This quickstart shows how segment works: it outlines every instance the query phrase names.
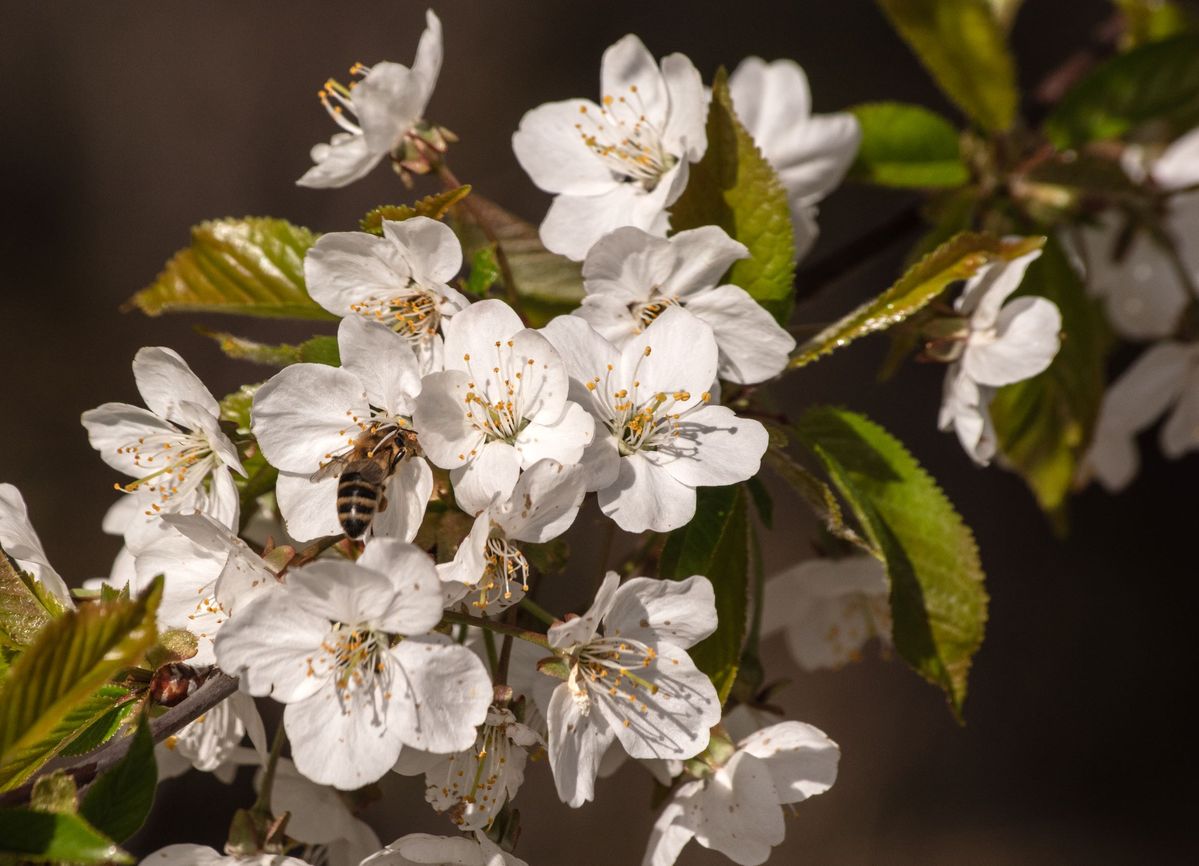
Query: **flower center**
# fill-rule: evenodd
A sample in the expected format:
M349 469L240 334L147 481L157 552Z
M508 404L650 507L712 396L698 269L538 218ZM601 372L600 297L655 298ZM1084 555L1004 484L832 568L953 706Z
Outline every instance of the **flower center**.
M585 105L580 106L581 119L575 126L588 149L603 162L616 179L638 185L646 192L652 191L665 173L675 165L677 158L665 150L662 141L662 131L649 120L636 86L631 84L626 95L604 95L598 115Z
M351 310L367 318L380 322L407 339L410 344L420 344L432 339L441 323L440 298L433 292L414 284L397 294L371 298L351 305Z
M637 333L643 331L667 309L679 303L677 299L655 294L650 301L629 305L630 312L638 323Z
M117 448L117 454L131 456L135 467L147 473L124 485L115 484L115 489L129 493L143 491L153 495L157 501L151 502L147 515L164 511L171 499L184 497L196 489L215 465L216 461L210 442L203 435L189 431L165 433L142 436L132 442Z
M347 87L334 79L329 78L318 92L318 98L334 122L345 131L353 135L363 135L363 130L359 124L352 97L352 91L360 82L353 79ZM348 70L351 76L365 76L372 70L361 63L356 63Z
M385 701L390 698L390 675L384 657L390 645L389 637L364 625L349 625L342 623L333 623L330 632L321 645L320 654L308 659L308 676L331 675L344 712L348 711L347 707L355 692L363 692L373 699L380 694Z
M516 593L516 600L529 589L528 582L530 568L527 557L501 534L491 536L486 542L484 572L478 583L469 588L479 596L471 602L474 607L484 609L501 602L512 602Z
M513 350L513 340L495 342L496 359L489 372L474 369L471 355L465 354L463 358L472 381L468 382L467 392L463 398L466 406L465 417L475 429L483 434L488 441L501 441L512 443L529 422L524 416L526 398L525 389L528 371L536 365L536 360L527 356L519 358Z
M600 413L607 418L609 430L616 437L619 451L624 457L643 450L657 450L680 437L681 423L689 414L710 402L710 393L704 391L699 402L679 411L679 407L692 401L692 394L684 389L667 392L642 392L638 373L642 362L652 354L652 347L647 346L633 371L631 387L617 387L622 384L613 380L614 366L609 364L604 375L597 375L585 383Z
M443 781L432 786L431 799L439 812L448 809L449 818L459 826L467 824L469 818L476 813L493 814L507 798L507 775L511 767L514 748L507 732L507 724L500 715L489 713L488 722L480 728L474 747L451 756L446 766Z
M589 709L590 699L589 691L597 690L616 700L626 702L638 712L645 713L649 710L642 696L658 693L658 686L648 681L636 671L650 666L657 657L657 651L637 640L604 637L596 639L580 649L572 666L568 683L576 702L583 708ZM624 721L625 727L629 726L629 720Z

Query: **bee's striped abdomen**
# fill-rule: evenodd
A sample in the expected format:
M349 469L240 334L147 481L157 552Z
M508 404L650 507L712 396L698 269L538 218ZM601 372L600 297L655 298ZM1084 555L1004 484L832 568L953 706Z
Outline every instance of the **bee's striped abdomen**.
M364 479L361 473L352 471L343 473L338 484L337 499L337 511L340 524L346 535L354 539L361 538L369 527L376 511L379 497L379 487Z

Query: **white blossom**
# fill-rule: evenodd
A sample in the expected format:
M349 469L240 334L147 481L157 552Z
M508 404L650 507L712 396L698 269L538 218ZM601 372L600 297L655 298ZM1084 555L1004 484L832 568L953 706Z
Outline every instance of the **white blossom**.
M1136 437L1164 414L1168 416L1160 431L1160 448L1167 457L1175 459L1190 451L1199 449L1199 344L1163 341L1145 351L1109 388L1104 398L1090 448L1084 458L1081 470L1083 477L1093 476L1110 491L1116 492L1127 486L1135 476L1139 465Z
M712 586L706 577L694 576L680 582L637 577L620 586L618 574L609 571L590 609L582 616L549 628L548 644L565 658L570 674L547 695L544 686L537 695L547 719L549 760L560 799L576 808L592 798L599 763L614 739L633 758L690 758L707 747L710 727L720 720L720 702L709 678L696 668L686 650L716 630L717 621Z
M690 163L698 161L705 152L707 103L699 73L687 57L676 53L663 58L659 66L640 39L630 33L606 50L601 61L601 103L578 98L545 104L525 114L512 141L517 159L538 187L556 196L540 228L540 239L549 250L581 261L594 242L617 227L632 225L662 237L669 227L666 209L678 199L687 184Z
M11 484L1 483L0 488L0 556L8 555L21 570L29 574L48 592L66 608L71 609L75 606L66 583L49 562L40 540L29 519L26 504L19 490Z
M297 181L298 185L315 188L332 188L344 186L364 176L401 144L422 119L439 75L443 54L441 22L430 9L426 14L426 28L420 39L412 68L386 60L369 67L357 62L351 69L351 74L363 76L347 87L330 78L317 94L326 110L341 130L328 142L312 147L311 156L316 164Z
M524 770L529 748L542 744L542 738L530 728L518 722L510 710L492 706L473 746L465 750L440 758L425 771L426 799L438 813L446 813L462 830L480 830L488 828L505 804L514 797L524 778Z
M737 116L777 173L787 193L797 254L803 257L818 235L815 205L837 186L854 160L861 137L860 125L851 113L812 114L808 80L802 68L792 60L780 60L769 63L756 56L742 60L729 79L729 90Z
M743 289L734 285L717 285L734 261L750 256L748 250L718 227L710 226L680 232L665 240L633 227L620 228L600 239L588 252L583 267L585 298L576 314L589 322L598 333L619 348L642 332L668 307L679 304L705 322L713 331L719 350L719 377L734 382L752 385L772 377L783 371L796 341Z
M284 721L297 769L312 781L352 790L376 780L394 765L403 745L441 754L463 750L475 741L475 727L485 721L492 686L480 660L468 649L430 631L442 618L442 592L431 558L417 547L392 539L374 539L356 563L323 559L288 573L284 589L264 595L237 612L222 628L216 643L217 660L223 670L241 677L244 690L285 703Z
M521 474L510 495L504 496L497 490L488 506L478 514L470 532L462 541L452 561L438 566L438 572L452 601L467 600L476 611L492 615L517 602L528 588L529 562L516 542L544 543L559 536L572 525L585 494L585 473L580 466L565 466L553 460L542 459Z
M584 459L602 511L627 532L667 531L686 524L695 513L696 487L728 485L755 476L768 443L766 429L757 421L738 417L729 408L711 404L711 394L718 367L718 347L710 326L676 305L662 312L646 329L618 349L577 316L559 316L542 330L563 358L571 378L571 394L595 417L596 436Z
M441 322L469 306L466 298L448 284L461 269L462 253L460 243L451 229L443 223L423 216L400 221L382 221L382 238L362 231L325 233L307 253L304 260L305 281L309 293L316 302L339 317L360 316L387 326L406 340L420 362L422 374L442 368Z
M445 371L426 376L413 413L422 448L434 464L449 470L459 505L472 514L488 505L496 491L506 496L513 488L520 472L542 459L553 459L564 465L577 464L593 435L594 421L582 407L568 399L568 377L560 355L543 335L525 327L515 312L499 299L478 301L446 324Z
M421 833L409 834L397 840L364 861L360 866L529 866L526 862L501 849L480 831L476 831L473 839L464 837L444 837Z
M375 453L389 443L406 443L411 430L410 416L421 382L417 360L403 338L381 325L351 316L339 325L338 338L342 367L319 364L296 364L283 369L257 391L252 408L252 429L267 460L280 471L275 493L289 534L299 542L342 533L337 507L338 465L355 451L356 443ZM418 454L408 454L385 479L379 503L367 531L368 536L412 539L419 528L433 486L432 471Z
M672 866L691 838L742 866L755 866L768 860L772 847L782 843L785 833L783 805L798 803L831 788L836 779L840 754L839 747L817 728L794 720L766 727L741 740L729 759L711 774L678 787L656 822L641 866Z
M888 583L882 564L871 555L860 555L837 559L811 559L793 566L765 583L761 628L763 636L782 632L791 655L804 670L840 667L857 658L863 645L874 637L889 645L891 632Z
M252 698L238 691L216 705L156 746L155 751L159 780L175 777L193 768L203 772L210 772L221 781L227 784L232 782L238 766L242 740L248 734L261 759L265 761L268 745L264 726Z
M131 519L124 531L127 543L135 546L137 536L148 530L152 533L159 513L201 511L228 525L235 525L239 510L238 494L230 470L246 475L235 447L220 427L220 406L212 394L175 351L160 346L140 349L133 362L134 379L148 409L120 403L107 403L83 413L82 421L92 445L109 466L136 479L120 488L134 496L137 508L129 506L117 512Z
M984 265L966 284L953 307L964 319L960 357L947 368L939 425L942 430L954 429L967 453L978 463L987 464L995 452L996 443L988 406L996 388L1035 376L1047 368L1056 354L1060 344L1061 315L1055 304L1045 298L1024 296L1007 303L1008 297L1018 288L1030 263L1040 255L1039 249L1009 261L1001 260Z
M244 856L224 855L209 847L193 844L183 843L168 846L151 853L140 861L145 866L310 866L307 862L299 858L281 855L264 854Z

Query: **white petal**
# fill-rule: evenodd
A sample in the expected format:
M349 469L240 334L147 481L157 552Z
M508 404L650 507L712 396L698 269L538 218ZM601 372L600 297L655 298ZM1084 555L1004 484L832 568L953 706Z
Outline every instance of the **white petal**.
M1199 380L1194 360L1179 400L1161 431L1161 445L1163 454L1172 459L1180 457L1187 452L1199 447Z
M519 316L504 302L498 299L489 299L474 303L446 324L445 347L447 369L462 370L471 369L471 365L481 365L480 373L487 373L494 365L498 349L497 340L501 344L511 339L525 327Z
M1018 288L1030 264L1041 255L1041 249L1036 249L1011 261L999 260L986 265L967 281L961 294L954 304L956 310L970 317L973 330L984 330L995 325L1000 310L1009 296Z
M1152 176L1160 188L1167 190L1177 190L1199 183L1199 128L1195 128L1174 141L1156 161L1152 168Z
M988 409L992 394L991 390L982 388L963 371L960 363L953 363L947 369L944 383L942 404L938 424L941 430L954 429L963 447L975 462L984 466L995 453L997 440Z
M691 487L725 485L745 480L757 474L769 440L766 430L758 421L737 416L725 406L706 405L677 422L677 434L656 450L642 452L643 458L669 472L674 479Z
M736 115L769 160L772 152L777 152L808 118L811 110L810 91L806 75L798 64L790 60L781 60L769 63L758 57L748 57L740 62L729 78L728 85Z
M411 833L397 840L362 862L361 866L491 866L484 863L477 842L463 837L443 837L420 833Z
M424 82L404 65L385 61L373 64L370 71L354 88L351 97L367 147L372 152L385 154L397 146L406 132L411 128L425 108Z
M687 300L698 292L715 287L735 261L749 257L748 249L728 236L724 230L716 226L705 226L700 228L682 231L672 236L669 241L676 255L677 264L669 278L663 285L662 294L681 298Z
M320 152L320 159L297 181L297 185L312 188L338 188L349 184L365 176L381 161L385 153L370 150L363 136L337 134Z
M306 475L297 475L281 472L276 483L276 498L289 536L297 541L303 542L343 533L337 514L336 498L339 480L335 475L314 482Z
M357 564L386 576L390 581L395 596L372 617L375 627L390 633L405 635L420 635L432 629L440 621L442 612L440 583L432 558L417 546L394 539L376 538L369 543Z
M694 516L696 494L693 488L675 479L670 471L648 460L640 452L620 459L619 476L615 483L598 492L598 501L602 511L627 532L639 533L648 530L666 532L684 525Z
M307 474L317 471L330 455L340 453L353 444L361 430L358 422L369 422L370 412L363 386L350 371L321 364L298 364L284 369L259 389L253 403L251 428L268 461L283 472Z
M619 576L614 572L608 572L587 612L581 616L550 626L547 636L550 647L567 649L587 643L596 635L600 622L608 613L614 603L619 584Z
M740 866L756 866L769 859L771 847L781 843L785 835L785 827L777 793L768 768L763 761L744 751L738 751L724 768L708 779L704 788L685 808L694 809L700 813L687 821L695 830L695 838L701 845L720 852Z
M601 194L613 188L615 183L610 172L583 141L582 132L577 127L583 120L582 107L595 118L600 115L600 108L588 100L575 99L543 104L525 114L512 138L512 147L518 161L535 185L547 192L588 196Z
M483 433L476 428L468 415L476 407L467 400L472 379L462 370L451 369L443 372L433 373L424 378L421 392L416 401L413 418L422 449L434 465L451 469L462 466L479 455L471 453L479 449L483 441Z
M641 324L628 304L609 294L591 294L584 297L580 307L571 314L584 320L602 337L617 346L621 346L641 331Z
M635 93L641 113L656 124L667 117L670 109L670 97L662 73L652 55L641 40L634 34L628 34L606 49L601 59L601 93L606 97L631 99Z
M740 749L762 760L769 770L781 804L797 803L828 790L836 782L840 752L839 747L821 731L813 726L796 721L786 721L757 731L737 744Z
M403 461L386 482L383 491L384 500L375 514L370 527L371 538L393 538L412 542L421 526L433 488L433 475L426 460L420 457L413 457Z
M398 246L402 255L408 262L418 282L423 283L431 282L441 284L447 283L457 275L462 266L462 252L461 245L452 229L443 222L426 217L419 216L401 221L384 220L382 224L385 238Z
M323 686L324 678L308 675L308 659L317 653L329 630L329 619L302 610L292 603L287 593L268 593L242 609L222 626L216 641L216 660L223 670L241 678L242 688L254 696L272 695L276 700L286 703L306 699Z
M521 458L516 448L504 442L495 441L484 444L476 450L476 457L463 467L451 471L451 478L456 499L460 507L469 513L476 513L487 507L494 496L498 495L506 499L510 494L520 474Z
M390 650L398 669L393 679L390 724L394 725L404 745L436 753L452 753L468 748L475 742L477 727L485 721L492 696L492 684L482 661L469 649L439 635L406 639Z
M421 388L421 376L418 362L406 339L385 326L358 316L348 316L342 320L337 334L342 368L351 374L360 382L370 404L392 416L411 415L413 401Z
M543 459L555 460L566 465L576 464L581 460L584 450L591 442L594 434L595 422L592 416L577 403L567 402L558 419L547 423L532 422L526 425L515 437L513 445L520 456L521 466L526 468Z
M679 402L675 410L680 412L689 406L702 402L702 395L709 390L716 379L718 354L716 341L709 326L683 308L675 306L666 310L641 334L629 341L621 351L620 374L631 386L636 380L638 389L632 396L660 393L671 394L682 391L689 393L691 398Z
M662 58L661 71L669 97L669 114L662 135L663 145L680 157L685 149L686 157L691 163L700 160L706 151L706 124L708 104L700 74L692 62L683 54L675 53Z
M502 504L491 509L492 519L501 526L509 539L541 543L551 540L566 531L574 521L584 496L586 472L579 466L566 466L554 460L540 460L520 476L508 500Z
M559 194L552 203L539 229L541 241L550 251L581 262L593 244L603 236L622 226L635 226L657 235L664 235L667 227L665 208L676 199L675 179L685 172L687 163L681 162L664 174L653 191L648 193L631 183L614 184L603 194L586 195L571 193Z
M697 575L683 580L662 580L640 577L628 580L618 589L612 608L605 620L605 635L629 638L650 644L666 641L684 649L690 648L716 631L717 619L712 583L706 577Z
M1139 453L1137 441L1134 435L1116 430L1106 430L1101 427L1097 427L1090 447L1084 458L1080 476L1084 478L1094 477L1099 480L1108 491L1114 493L1123 490L1134 479L1139 468Z
M428 100L438 80L443 60L443 47L442 26L439 18L430 8L426 13L426 28L420 37L414 61L411 68L413 73L421 79L423 89L423 97L419 111L423 114Z
M593 799L595 781L600 760L615 736L600 717L582 713L568 686L564 682L554 690L547 709L548 737L547 752L557 791L561 800L575 809Z
M133 372L138 389L148 408L161 418L189 427L179 409L182 403L189 402L197 405L213 418L219 415L219 405L207 387L203 384L177 352L166 347L147 347L138 351L133 363Z
M642 861L642 866L673 866L684 847L694 836L693 830L685 824L678 821L686 814L682 803L690 799L698 789L701 783L693 782L681 787L675 799L668 803L655 821L647 846L647 850Z
M962 358L963 371L980 384L997 387L1030 378L1045 370L1052 361L1060 345L1061 316L1057 306L1044 297L1020 297L1004 306L995 323L996 337L991 341L978 342L973 339L967 346Z
M610 295L625 304L639 303L650 299L655 293L655 289L665 284L679 262L673 239L659 238L635 227L625 226L603 236L589 249L583 264L584 290L589 294L596 293Z
M408 263L390 241L364 232L333 232L322 235L304 257L305 282L310 296L327 310L341 316L355 314L354 306L374 297L389 297L407 287L411 273Z
M0 485L0 547L24 570L28 572L51 594L70 610L75 606L65 582L51 566L40 541L28 518L27 507L21 494L15 486L5 483Z
M1195 354L1194 347L1175 342L1166 341L1149 348L1112 384L1104 398L1096 428L1129 434L1136 433L1148 427L1179 398L1187 381L1187 375Z
M181 439L185 436L173 425L157 416L149 410L123 403L107 403L82 413L81 421L88 433L89 442L106 464L118 471L136 478L142 477L152 471L143 462L137 462L137 455L128 447L137 444L141 437L161 436Z
M286 576L286 597L291 608L325 619L327 624L340 623L352 626L377 623L385 620L395 599L396 589L395 578L349 561L337 559L320 559L298 569L289 571ZM408 546L393 540L379 540L377 543Z
M825 115L815 115L795 127L789 140L779 142L773 153L766 153L767 158L778 172L793 211L808 207L821 200L841 182L856 156L861 136L860 125L851 113L837 113Z
M774 377L783 371L796 344L795 339L774 320L773 316L739 287L725 284L687 299L686 309L708 324L712 329L719 348L719 374L722 379L742 384L756 384Z
M592 411L597 412L593 399L584 384L598 377L602 380L608 371L617 367L620 362L620 351L579 316L558 316L541 329L561 358L571 381L570 398Z

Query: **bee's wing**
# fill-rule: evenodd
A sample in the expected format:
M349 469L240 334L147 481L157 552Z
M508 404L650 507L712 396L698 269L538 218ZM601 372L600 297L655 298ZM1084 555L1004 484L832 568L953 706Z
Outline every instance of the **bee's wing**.
M313 482L317 482L328 478L340 476L346 464L346 460L341 457L330 460L310 476L309 480Z

